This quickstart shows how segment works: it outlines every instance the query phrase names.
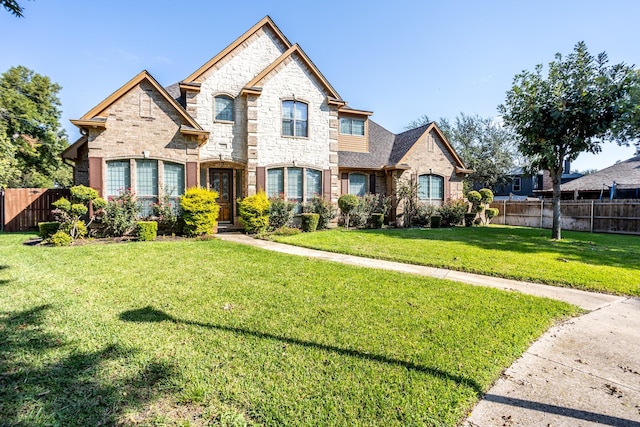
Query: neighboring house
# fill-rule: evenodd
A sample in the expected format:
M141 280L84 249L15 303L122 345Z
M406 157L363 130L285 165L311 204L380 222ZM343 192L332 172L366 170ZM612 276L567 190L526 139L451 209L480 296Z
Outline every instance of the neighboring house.
M525 172L523 168L518 167L511 170L507 176L508 182L505 184L496 185L493 190L495 196L501 198L507 198L512 197L519 198L534 197L534 191L539 189L542 184L542 174L537 174L533 175Z
M267 16L184 80L164 88L147 72L143 71L79 119L72 121L84 135L63 153L63 157L75 162L74 181L97 189L103 197L115 196L130 187L143 202L143 214L149 213L151 205L164 193L176 199L187 187L198 186L214 189L219 193L221 227L238 225L236 200L265 189L269 197L280 197L302 203L319 196L336 203L340 194L351 193L361 195L368 193L394 194L396 177L411 178L420 183L420 198L427 202L440 203L446 199L462 197L464 175L470 173L436 125L432 124L395 135L369 119L373 112L350 108L297 44L291 44L271 19Z
M640 150L635 157L617 163L611 166L594 173L586 175L567 183L561 185L562 198L571 199L640 199Z

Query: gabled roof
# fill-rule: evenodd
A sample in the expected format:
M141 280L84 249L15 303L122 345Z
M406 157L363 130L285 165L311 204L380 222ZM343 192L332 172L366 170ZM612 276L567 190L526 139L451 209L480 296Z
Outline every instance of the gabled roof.
M286 37L279 29L270 17L267 15L242 35L223 50L199 68L182 82L186 84L197 82L202 76L205 73L214 66L228 54L244 42L260 29L266 26L271 29L284 45L288 48L292 46L288 39Z
M390 158L390 163L394 165L403 163L404 159L415 145L424 135L428 135L431 131L435 132L443 143L446 149L455 160L456 173L471 173L472 171L466 168L465 164L448 141L434 121L426 125L406 131L397 135L395 141L393 149Z
M108 108L124 96L131 90L143 82L147 82L171 105L184 121L187 127L198 132L199 137L206 137L208 134L184 109L145 69L113 93L80 118L80 119L70 121L79 128L94 127L106 128L106 120L105 113ZM190 134L196 134L192 130Z
M640 155L618 163L594 173L586 175L561 185L561 191L599 191L605 188L611 187L615 180L617 189L631 189L640 188Z
M342 101L341 97L315 65L304 52L298 44L291 46L291 47L261 72L256 77L246 84L242 92L243 93L259 94L262 87L263 80L276 69L281 64L287 59L296 56L300 59L324 87L327 92L329 97L339 102Z
M78 152L79 148L88 142L88 138L85 134L77 140L72 144L67 147L61 154L63 159L68 159L75 160L79 158Z

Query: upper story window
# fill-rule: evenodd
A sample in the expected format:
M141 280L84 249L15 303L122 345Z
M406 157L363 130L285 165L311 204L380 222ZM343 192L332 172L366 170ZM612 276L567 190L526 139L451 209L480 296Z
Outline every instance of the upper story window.
M521 178L519 177L515 177L513 180L513 188L512 188L514 192L520 192L522 188L521 187Z
M292 136L307 137L308 135L307 125L308 117L308 107L306 103L299 101L282 101L282 136Z
M437 175L428 174L424 175L420 175L418 178L418 198L421 200L444 200L444 177Z
M340 133L346 135L365 136L365 120L360 119L346 118L340 118Z
M214 99L214 106L215 110L214 119L217 121L234 121L233 115L234 111L234 99L227 95L217 95Z

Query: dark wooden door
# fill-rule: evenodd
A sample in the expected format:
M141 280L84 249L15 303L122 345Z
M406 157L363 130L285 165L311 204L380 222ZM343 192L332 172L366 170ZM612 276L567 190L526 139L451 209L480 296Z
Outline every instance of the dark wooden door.
M210 187L219 194L218 201L220 208L218 222L232 222L233 218L233 169L210 169Z

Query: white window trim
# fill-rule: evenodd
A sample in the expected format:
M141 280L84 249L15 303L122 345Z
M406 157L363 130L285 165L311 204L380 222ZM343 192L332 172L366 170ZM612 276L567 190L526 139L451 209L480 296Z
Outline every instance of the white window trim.
M302 99L294 98L282 98L280 101L280 135L282 138L305 139L309 139L310 129L310 121L309 117L310 107L310 102ZM282 125L283 119L283 106L284 102L294 102L295 107L295 103L301 103L307 105L307 115L306 124L307 122L306 131L306 135L285 135L283 131L284 129ZM294 113L294 134L295 132L295 111Z

